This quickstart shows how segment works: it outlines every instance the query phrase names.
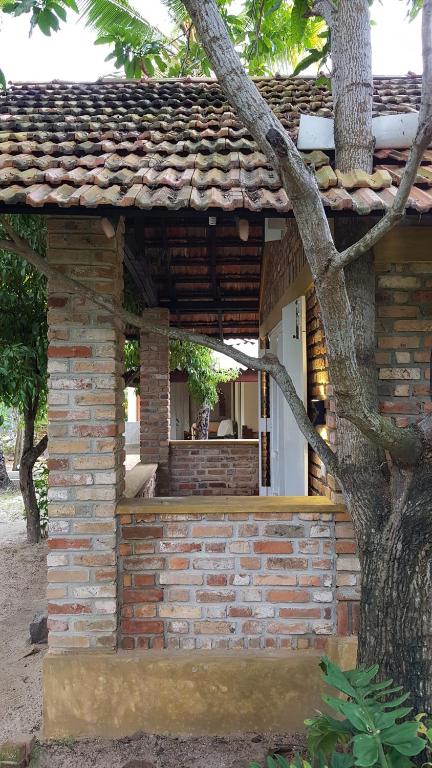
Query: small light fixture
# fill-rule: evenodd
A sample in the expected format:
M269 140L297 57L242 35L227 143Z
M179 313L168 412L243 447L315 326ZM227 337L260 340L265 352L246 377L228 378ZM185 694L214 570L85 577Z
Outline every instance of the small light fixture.
M208 222L209 226L216 226L217 222L217 217L215 216L209 216Z

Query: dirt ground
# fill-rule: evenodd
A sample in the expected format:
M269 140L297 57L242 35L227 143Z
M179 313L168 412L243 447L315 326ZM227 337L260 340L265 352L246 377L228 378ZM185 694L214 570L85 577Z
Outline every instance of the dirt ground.
M23 733L30 733L40 740L41 718L41 670L44 651L40 646L32 648L29 641L29 624L34 614L45 608L46 572L46 543L31 547L26 542L21 496L17 493L0 494L0 742ZM130 768L247 768L253 759L263 765L268 751L288 743L294 753L301 745L301 738L260 734L248 734L236 737L216 738L172 738L138 734L132 738L113 741L75 741L50 744L38 740L31 762L31 768L123 768L131 763Z
M272 735L246 734L238 737L188 738L179 739L145 735L138 735L132 738L112 742L98 741L83 741L65 745L41 745L30 764L32 768L122 768L130 765L130 768L248 768L253 760L263 765L268 751L281 745L289 745L293 754L301 745L301 738L290 738Z

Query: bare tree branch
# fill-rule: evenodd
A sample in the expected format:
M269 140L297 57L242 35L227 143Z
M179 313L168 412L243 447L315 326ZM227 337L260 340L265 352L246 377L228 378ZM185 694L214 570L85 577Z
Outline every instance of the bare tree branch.
M422 84L422 97L418 128L393 204L383 218L356 243L335 257L329 269L342 269L368 251L404 217L406 205L420 165L424 152L432 142L432 0L424 0L422 19L423 75Z
M399 428L380 414L369 409L357 361L351 307L346 288L343 270L328 272L338 255L314 175L306 166L294 143L253 82L246 73L225 27L215 0L182 0L197 29L199 37L225 94L273 167L278 173L292 205L307 259L310 265L321 310L327 342L330 373L338 407L346 418L356 425L368 438L394 455L409 460L418 455L421 449L420 441L413 431Z
M309 418L303 402L298 396L293 382L286 369L275 355L268 353L260 358L254 358L229 345L205 335L192 333L172 327L159 326L149 321L145 316L139 316L124 309L120 303L105 299L80 282L68 277L48 263L46 259L37 254L24 239L17 234L8 220L2 217L2 225L11 239L7 250L22 257L50 279L54 280L65 292L83 296L110 314L135 327L151 330L156 334L181 341L187 341L201 345L228 356L237 362L249 368L268 372L279 385L302 433L310 445L331 472L337 476L337 461L336 456L316 430Z

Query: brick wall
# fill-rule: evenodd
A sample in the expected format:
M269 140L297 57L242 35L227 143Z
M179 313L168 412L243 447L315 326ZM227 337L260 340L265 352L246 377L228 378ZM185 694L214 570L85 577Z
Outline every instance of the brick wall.
M287 229L281 241L267 243L265 249L260 308L261 323L266 319L286 291L296 278L306 263L303 249L299 235L297 225L294 219L286 219L286 225Z
M152 332L140 331L140 446L141 462L148 464L154 463L158 465L158 490L161 495L168 493L169 483L169 470L170 402L169 355L169 342L167 338L156 335ZM169 326L169 310L162 308L144 310L144 315L151 321L163 326Z
M170 496L211 495L258 495L258 471L259 455L258 440L210 440L208 441L171 441L170 446Z
M329 381L328 363L324 330L320 310L314 287L306 292L306 327L308 410L312 417L312 401L316 398L325 401L326 411L326 424L316 428L334 449L337 443L336 423L334 409L334 403L331 396L332 391ZM324 465L316 453L309 447L309 495L324 495L335 500L336 486L334 478L328 474Z
M424 415L432 412L430 385L430 372L432 341L432 264L425 263L391 264L387 271L377 275L377 361L379 380L380 407L382 412L391 418L400 426L406 426L417 421Z
M48 587L49 639L50 647L63 648L115 647L117 620L116 613L117 581L116 554L116 504L123 491L124 465L123 433L124 427L122 360L124 341L122 324L82 297L67 292L52 279L48 285L49 363L48 425L49 441L49 492ZM60 270L83 282L106 298L120 300L122 292L122 225L116 238L108 240L102 231L100 218L48 218L48 261Z
M123 648L180 648L184 649L243 648L324 648L327 637L335 633L336 612L335 597L335 540L333 515L328 513L267 513L256 514L121 514L120 565L122 576L121 599L121 644Z

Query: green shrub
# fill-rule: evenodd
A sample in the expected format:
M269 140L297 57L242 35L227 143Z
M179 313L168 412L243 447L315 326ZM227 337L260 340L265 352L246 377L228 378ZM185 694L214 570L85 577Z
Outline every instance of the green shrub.
M324 673L323 680L342 696L323 695L323 701L336 713L336 717L322 713L306 721L309 762L296 757L294 761L288 762L286 758L276 754L268 757L265 768L311 768L311 764L319 768L375 768L410 768L415 765L411 759L432 745L432 728L424 721L425 715L419 715L414 719L407 719L413 709L405 704L410 694L402 692L402 686L393 686L392 680L374 682L379 670L378 666L367 668L363 666L356 669L344 672L327 658L323 656L320 665ZM249 768L261 768L256 762Z

